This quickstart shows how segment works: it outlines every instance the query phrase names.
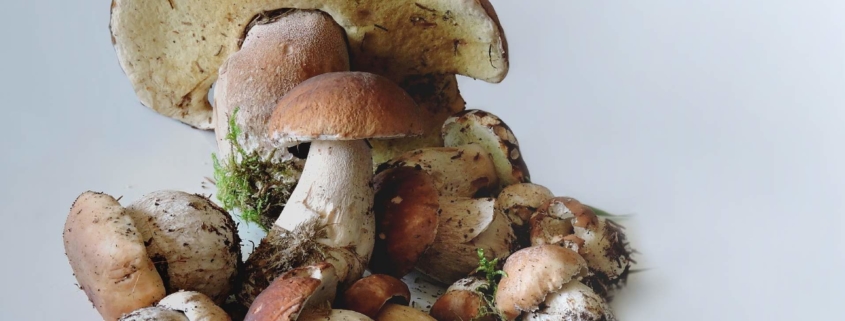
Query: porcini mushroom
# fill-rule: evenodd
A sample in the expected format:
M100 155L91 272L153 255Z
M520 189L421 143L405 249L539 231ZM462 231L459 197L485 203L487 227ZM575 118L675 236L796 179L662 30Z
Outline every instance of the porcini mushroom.
M499 190L513 184L530 182L530 177L526 163L520 150L518 141L510 128L500 119L491 113L479 110L467 110L458 113L449 118L444 122L442 132L445 146L449 147L475 143L479 144L489 152L499 177Z
M578 281L588 273L587 265L584 259L574 251L555 245L542 245L527 248L517 251L508 258L503 268L506 274L499 283L495 298L496 306L508 320L514 320L522 314L527 313L529 318L537 320L615 320L603 299Z
M242 303L251 302L252 295L264 288L274 277L299 264L327 261L334 265L342 284L348 286L360 277L370 258L375 236L375 222L372 212L373 199L371 150L364 139L419 135L418 108L402 89L383 77L363 72L325 73L311 78L293 89L281 100L269 123L270 135L281 148L307 141L313 142L301 178L270 233L246 262L245 290L240 297Z
M315 265L301 267L291 270L277 278L255 298L254 302L249 308L244 321L295 321L303 311L315 309L325 309L335 298L337 282L336 273L333 266L324 262Z
M136 227L135 223L122 206L112 197L103 193L85 192L78 197L71 208L64 227L63 234L65 251L78 283L103 318L108 321L116 320L122 315L151 305L166 295L164 284L148 254L142 238Z
M227 213L205 197L178 191L165 190L147 194L127 207L127 212L134 221L150 256L161 276L168 294L179 290L197 291L205 294L218 304L222 304L236 286L241 260L240 241L234 221Z
M345 291L341 298L341 306L347 309L361 313L372 318L376 317L384 306L388 303L406 305L410 302L410 292L408 286L400 280L390 276L381 274L373 274L357 281Z
M313 76L328 72L349 70L349 56L347 50L344 30L325 13L311 10L288 10L280 14L255 20L247 32L240 49L228 57L219 69L219 77L214 88L214 124L219 150L215 158L215 175L218 191L217 196L227 210L239 210L244 221L257 223L266 229L272 225L299 178L304 162L302 154L274 148L269 142L267 134L267 122L281 97L296 85Z
M212 299L202 293L191 291L180 291L169 295L157 303L157 307L164 308L174 311L178 311L186 315L189 321L230 321L231 319L222 308L215 304Z
M497 259L502 259L510 255L516 239L508 219L503 215L494 211L494 198L465 198L443 197L439 199L440 213L439 224L435 240L429 249L423 253L416 266L417 270L437 281L447 284L451 284L467 275L477 268L478 264L477 250L482 249L486 258L490 260Z
M599 294L606 295L609 290L624 281L633 262L631 258L632 253L622 226L605 217L600 217L596 215L592 208L571 197L555 197L546 202L531 219L531 234L532 244L556 244L576 250L586 261L592 275L585 281Z
M436 320L424 312L408 306L395 304L385 304L382 308L377 316L373 319L376 321L436 321Z
M481 292L488 284L485 279L473 276L458 280L453 284L447 288L446 292L435 301L431 308L429 314L438 321L464 321L468 320L487 321L496 321L494 315L486 313L489 308Z
M507 43L493 6L486 0L478 1L438 0L423 2L404 0L386 6L380 1L313 0L299 1L288 0L254 1L217 0L212 3L198 0L170 1L114 0L111 5L110 29L113 43L121 65L142 103L160 113L199 128L212 128L212 110L206 98L209 89L216 78L218 68L229 55L237 50L238 42L248 25L256 16L286 9L317 9L327 13L346 30L354 66L359 70L381 74L398 83L409 76L420 75L459 74L491 82L500 82L508 72ZM456 81L451 75L447 81Z
M537 209L541 206L549 199L554 197L553 193L547 188L540 185L529 183L520 183L507 186L501 191L497 197L495 207L496 211L500 212L507 216L511 221L520 248L532 245L529 237L530 233L529 219L536 213Z
M373 180L375 192L373 211L376 219L376 236L373 252L369 266L374 273L382 273L401 278L411 272L422 254L427 250L435 240L439 218L438 191L432 177L422 170L418 170L412 167L401 167L384 171L376 175Z

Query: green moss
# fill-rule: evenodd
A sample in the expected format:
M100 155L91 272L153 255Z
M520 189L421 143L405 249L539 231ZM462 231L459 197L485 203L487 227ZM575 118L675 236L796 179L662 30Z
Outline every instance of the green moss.
M498 284L502 277L508 276L504 271L499 269L499 259L488 260L484 255L484 250L479 248L477 252L479 259L479 267L473 272L481 274L486 280L486 284L478 287L478 290L481 295L484 304L480 307L478 315L472 320L478 320L490 316L497 320L508 320L496 307L495 302L496 293L498 289Z
M255 223L266 231L278 215L296 185L296 178L301 172L301 168L292 162L273 162L267 161L273 157L263 157L255 151L246 152L237 139L242 136L242 130L235 121L238 108L235 109L229 119L229 129L225 139L231 144L231 151L226 158L220 159L216 154L212 154L214 173L217 189L217 198L225 209L229 211L239 211L241 219L248 223Z

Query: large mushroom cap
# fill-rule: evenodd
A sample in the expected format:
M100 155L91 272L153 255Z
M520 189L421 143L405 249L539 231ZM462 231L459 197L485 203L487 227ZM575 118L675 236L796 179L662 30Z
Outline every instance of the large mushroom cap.
M356 68L390 76L396 82L405 75L458 74L493 82L500 82L508 72L507 43L495 12L487 0L378 1L318 0L276 0L268 1L246 0L188 0L178 1L116 0L112 2L110 25L112 40L121 65L142 103L160 113L199 128L212 128L212 109L206 97L209 89L217 76L217 70L226 58L238 48L238 43L252 19L268 11L287 8L317 9L327 13L345 29Z
M250 307L244 321L293 321L306 309L324 306L333 300L337 285L337 279L333 265L326 263L322 263L295 269L276 278L255 300Z
M577 253L569 249L554 245L544 245L526 248L516 252L508 258L503 268L506 275L500 281L495 299L496 305L511 321L523 312L536 310L549 294L556 292L572 280L578 280L588 272L585 260Z
M353 140L371 138L387 138L413 136L422 134L418 105L402 89L385 77L363 72L334 72L313 77L305 81L286 94L279 102L269 122L269 127L271 138L283 143L317 140Z

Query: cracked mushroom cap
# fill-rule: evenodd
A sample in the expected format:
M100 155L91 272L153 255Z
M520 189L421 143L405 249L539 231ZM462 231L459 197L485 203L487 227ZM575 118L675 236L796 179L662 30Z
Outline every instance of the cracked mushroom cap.
M487 321L496 321L492 315L486 315L479 318L479 315L483 312L485 303L482 297L481 291L481 287L486 286L487 281L479 277L473 276L465 278L459 280L450 286L443 295L438 298L432 306L429 314L439 321L464 321L468 320Z
M249 308L244 321L290 321L297 320L298 316L305 310L314 309L327 305L334 300L338 280L332 265L327 263L320 264L294 269L278 277L263 291L257 297Z
M180 290L197 291L209 296L218 304L222 304L238 282L238 270L241 264L240 241L234 221L227 213L205 197L178 191L165 190L150 193L128 206L126 211L136 223L147 252L164 281L164 286L170 293Z
M499 181L493 161L485 149L476 143L454 147L429 147L406 152L378 166L377 173L393 168L407 167L421 169L431 176L440 196L469 197L481 197L488 196L498 187Z
M412 136L423 134L419 117L419 108L406 92L386 78L375 74L363 72L334 72L313 77L305 81L287 93L279 102L269 122L270 138L284 146L312 140L355 140L371 138L388 138Z
M431 247L425 252L419 260L416 267L419 271L437 281L446 284L451 284L473 272L478 266L478 249L483 249L485 257L490 260L497 259L503 259L510 255L515 239L510 223L506 217L494 211L494 199L490 198L471 199L467 198L441 197L439 201L441 211L437 234Z
M442 133L445 146L449 147L475 143L480 144L491 156L499 177L500 189L513 184L530 182L530 175L522 154L519 148L519 143L512 131L503 121L493 114L479 110L467 110L458 113L447 119L443 126Z
M550 321L565 320L588 321L615 321L616 319L609 306L603 298L581 282L574 281L568 283L557 292L549 295L544 302L542 308L534 312L527 313L524 319L526 321Z
M411 272L422 254L433 244L437 231L439 216L438 192L431 177L424 171L411 168L396 168L380 173L373 178L375 193L373 210L376 220L376 239L369 268L375 273L382 273L401 278Z
M229 142L226 137L229 132L229 119L237 107L236 121L243 134L236 138L247 153L256 150L266 159L272 153L274 161L290 154L276 150L266 141L267 121L272 114L279 99L301 82L319 74L349 70L349 58L344 30L333 21L328 14L311 10L292 10L257 24L248 31L240 49L227 58L219 70L219 78L214 86L215 114L215 129L220 153L224 155L230 151Z
M151 305L166 295L165 286L150 257L135 223L124 208L112 197L103 193L85 192L77 198L71 208L64 227L63 236L65 251L80 288L84 291L94 306L105 320L116 320L122 315Z
M378 274L373 274L357 281L348 289L346 290L341 299L341 305L347 309L361 313L370 317L376 317L383 306L389 302L397 304L407 305L410 301L410 292L408 286L400 280L388 275Z
M406 0L392 2L389 6L380 1L312 0L235 1L231 0L202 1L198 0L172 1L114 0L111 5L110 29L113 43L120 63L142 103L160 113L196 127L207 129L212 127L212 109L206 97L222 62L238 48L238 43L251 21L274 10L289 8L318 9L328 14L346 30L354 65L360 70L387 75L395 81L406 75L445 74L459 74L492 82L500 82L508 72L507 43L493 6L486 0L438 0L422 2Z
M559 291L567 283L581 279L588 271L586 263L580 255L572 250L555 245L544 245L526 248L513 253L505 263L503 269L506 274L499 283L495 299L497 308L510 320L516 319L521 313L526 312L536 311L541 303L545 301L548 295Z

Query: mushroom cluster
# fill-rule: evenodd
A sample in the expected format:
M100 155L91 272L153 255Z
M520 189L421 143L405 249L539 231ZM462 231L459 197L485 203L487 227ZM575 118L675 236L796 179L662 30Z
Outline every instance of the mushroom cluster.
M63 236L67 255L79 285L105 320L246 320L250 321L307 320L615 320L607 302L614 290L623 285L633 263L623 227L570 197L559 197L544 186L533 183L516 135L499 117L483 110L467 110L457 88L456 74L498 84L509 73L507 42L493 6L486 0L380 1L376 0L168 1L113 0L111 7L111 36L119 61L143 105L196 128L215 130L218 148L213 161L219 207L205 196L173 191L152 192L126 207L109 195L87 191L78 197L68 215ZM413 304L414 293L402 278L412 273L446 290L426 311ZM242 222L259 225L267 234L243 262L237 227L230 213L237 214Z

